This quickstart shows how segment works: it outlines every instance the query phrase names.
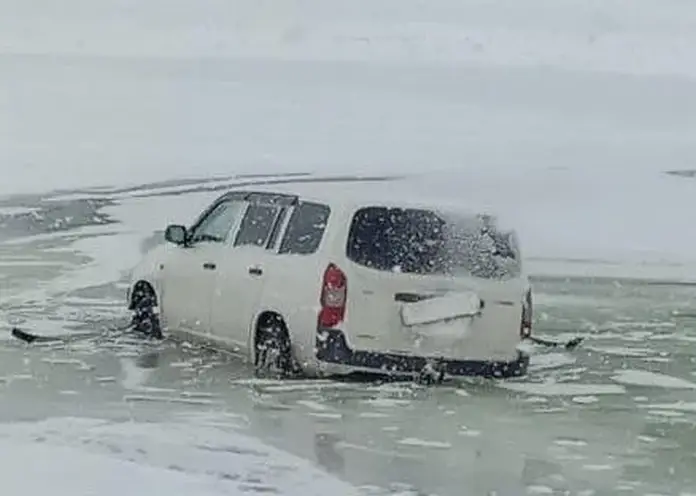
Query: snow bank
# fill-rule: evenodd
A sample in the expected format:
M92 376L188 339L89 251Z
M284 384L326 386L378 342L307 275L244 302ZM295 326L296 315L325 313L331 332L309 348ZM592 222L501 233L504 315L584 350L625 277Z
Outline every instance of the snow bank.
M356 489L325 474L305 461L263 445L259 442L222 428L168 422L158 423L142 423L132 422L114 423L91 419L55 418L35 423L16 423L0 425L0 452L3 462L0 472L4 493L61 496L84 496L96 494L107 496L164 494L194 496L238 495L259 492L290 496L358 495Z
M77 449L51 446L35 443L6 442L0 442L0 455L4 461L0 472L3 482L3 489L6 494L21 494L63 496L84 496L96 494L103 496L121 496L125 494L148 496L154 494L184 494L194 496L214 496L233 493L216 490L212 481L204 477L189 475L172 470L161 469L138 465L130 462L86 453Z

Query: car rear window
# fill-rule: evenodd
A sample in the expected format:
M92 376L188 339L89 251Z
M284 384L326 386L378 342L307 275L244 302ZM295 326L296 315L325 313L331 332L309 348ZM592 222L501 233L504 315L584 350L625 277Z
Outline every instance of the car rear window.
M319 246L323 237L330 213L330 208L326 205L309 202L301 202L293 211L279 249L279 254L300 254L305 255L315 253Z
M490 279L503 279L516 276L521 270L516 240L513 234L498 231L490 221L473 221L471 217L456 217L429 210L379 207L360 208L353 216L347 243L347 257L355 263L377 270L427 275L468 275Z

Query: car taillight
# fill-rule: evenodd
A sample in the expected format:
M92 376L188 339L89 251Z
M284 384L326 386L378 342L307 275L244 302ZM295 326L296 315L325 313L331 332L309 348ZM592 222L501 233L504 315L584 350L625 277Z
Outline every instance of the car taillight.
M342 270L332 263L328 265L323 276L322 287L320 299L321 308L319 313L318 322L319 327L334 327L344 320L347 296L347 280L346 276Z
M530 288L526 293L524 301L522 306L523 308L521 320L520 334L523 339L527 338L531 335L532 325L532 316L533 310L532 293Z

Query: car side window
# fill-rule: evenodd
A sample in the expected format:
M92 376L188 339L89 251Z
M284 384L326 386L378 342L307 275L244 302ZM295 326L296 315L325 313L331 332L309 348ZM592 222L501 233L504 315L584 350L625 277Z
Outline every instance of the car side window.
M320 244L324 234L330 213L330 208L326 205L308 202L303 202L296 207L293 211L279 249L279 254L295 254L308 255L316 252Z
M240 201L226 201L219 204L203 218L199 224L192 231L190 241L194 243L206 242L225 243L233 229L235 228L246 208L247 203Z
M266 246L276 223L278 221L281 211L279 206L264 204L251 204L247 210L242 221L233 246L243 246L250 245L262 247Z

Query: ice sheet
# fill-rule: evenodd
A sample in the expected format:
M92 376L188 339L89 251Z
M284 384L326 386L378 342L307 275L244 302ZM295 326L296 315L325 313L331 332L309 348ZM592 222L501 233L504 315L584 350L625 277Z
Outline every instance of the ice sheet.
M358 494L354 488L316 469L308 462L266 446L255 440L227 429L164 421L156 424L132 422L114 423L92 419L70 418L54 418L42 422L0 424L0 454L4 460L0 473L5 494L50 494L54 496L119 495L184 494L193 496L238 495L261 492L290 496L306 496L336 494L348 496Z

